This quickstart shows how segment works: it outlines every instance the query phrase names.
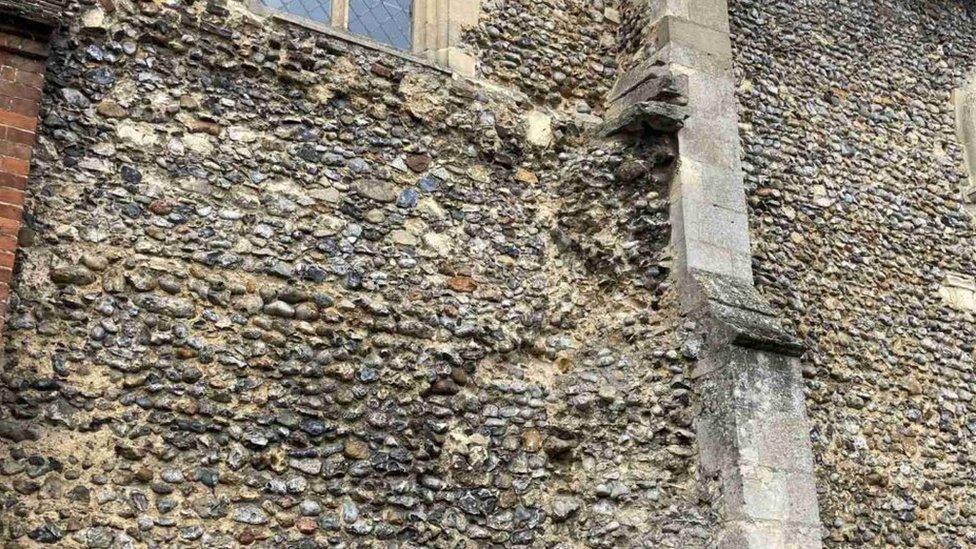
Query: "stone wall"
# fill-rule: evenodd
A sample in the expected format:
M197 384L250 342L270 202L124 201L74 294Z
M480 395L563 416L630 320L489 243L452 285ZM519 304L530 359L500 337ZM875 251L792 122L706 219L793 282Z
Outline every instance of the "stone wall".
M617 1L593 0L558 0L547 2L532 0L485 0L482 4L483 15L478 27L470 31L467 41L479 60L479 74L484 77L519 89L540 103L585 113L602 111L605 98L617 75L617 56L619 49L617 35L618 28Z
M793 323L811 349L804 361L826 546L970 547L976 542L976 485L974 481L973 354L976 329L972 313L947 307L938 291L950 272L976 275L974 226L959 198L964 166L956 141L954 111L949 95L976 66L976 22L963 2L894 0L735 0L730 2L744 157L754 245L754 271L762 293Z
M80 4L54 47L13 287L0 394L2 538L13 545L105 546L170 545L297 547L391 541L407 546L560 545L686 547L707 546L714 517L697 489L691 388L682 324L669 307L666 192L674 149L669 135L643 141L599 140L578 112L540 114L536 102L551 95L488 89L408 61L249 14L240 4L120 2L112 15ZM517 28L526 12L553 15L550 1L485 15L500 28ZM611 88L611 73L587 70L586 77ZM566 58L592 58L592 42L584 42ZM555 26L550 33L576 33L573 26ZM496 52L481 52L486 67Z

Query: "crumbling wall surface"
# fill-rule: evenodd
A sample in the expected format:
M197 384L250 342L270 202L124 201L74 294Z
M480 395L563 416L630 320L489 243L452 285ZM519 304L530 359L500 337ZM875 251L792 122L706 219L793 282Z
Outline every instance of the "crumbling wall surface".
M971 219L965 214L959 191L965 170L955 136L954 108L949 95L976 66L976 21L962 2L889 0L835 1L733 0L730 5L757 283L764 294L792 322L811 348L804 361L826 546L840 547L879 546L970 547L976 542L976 471L971 464L976 448L973 393L975 327L973 313L946 307L938 291L948 272L976 275L976 240Z
M640 145L596 140L576 116L553 115L551 130L524 94L485 90L422 66L247 14L239 4L120 2L112 15L79 4L54 47L11 302L0 394L0 537L14 545L296 547L392 542L419 547L507 545L706 547L712 512L698 499L690 387L679 327L667 312L667 176L674 143L665 135Z

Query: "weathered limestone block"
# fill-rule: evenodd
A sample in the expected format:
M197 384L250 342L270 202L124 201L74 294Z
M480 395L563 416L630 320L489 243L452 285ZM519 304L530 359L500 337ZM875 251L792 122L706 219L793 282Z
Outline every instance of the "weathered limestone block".
M803 548L820 546L819 508L813 475L814 470L799 362L804 347L782 328L772 312L752 287L730 278L703 273L692 273L701 286L695 295L700 299L695 314L701 320L704 345L695 373L701 409L697 422L703 479L717 483L719 492L718 509L722 521L717 546L732 548Z

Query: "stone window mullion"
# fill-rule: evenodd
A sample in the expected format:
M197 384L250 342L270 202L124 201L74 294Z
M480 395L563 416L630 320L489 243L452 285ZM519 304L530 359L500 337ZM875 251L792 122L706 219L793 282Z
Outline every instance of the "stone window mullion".
M433 0L414 0L413 7L412 34L412 52L416 54L423 54L427 47L429 30L428 23L432 9Z
M346 30L348 29L349 21L349 0L332 0L331 26L337 29Z

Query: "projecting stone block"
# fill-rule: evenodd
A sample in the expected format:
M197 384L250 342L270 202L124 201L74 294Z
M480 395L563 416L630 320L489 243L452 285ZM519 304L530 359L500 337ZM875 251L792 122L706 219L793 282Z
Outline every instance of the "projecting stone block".
M450 69L458 75L466 77L473 77L476 73L477 58L461 48L453 46L436 50L430 50L426 52L426 56L431 60L441 65Z
M681 128L689 115L688 109L679 105L657 102L644 102L627 107L617 116L604 123L599 130L600 135L606 137L625 132L642 132L647 130L665 133L672 133Z
M725 276L743 279L747 277L747 273L740 270L735 264L732 251L724 247L693 239L688 239L683 257L679 255L679 262L683 260L683 267L690 270L702 270Z
M680 266L684 268L716 273L751 283L752 278L750 246L748 228L748 217L745 211L745 200L734 174L728 169L714 169L702 170L703 166L692 161L681 160L672 186L671 202L672 242L675 248ZM715 191L710 190L712 185L717 185Z
M722 493L717 505L723 520L738 523L757 537L730 537L728 547L791 547L788 537L798 528L815 533L819 525L819 514L810 447L808 422L802 406L802 397L798 389L798 360L784 355L726 344L708 352L711 371L700 378L698 384L703 404L698 424L698 435L704 476L718 479ZM818 537L805 547L819 547Z
M628 71L617 80L608 97L608 102L612 105L621 105L621 108L637 103L650 100L656 100L683 105L687 103L687 75L673 75L671 70L659 60L648 59Z
M688 75L688 103L693 106L692 114L686 122L679 136L682 162L690 160L700 164L731 169L740 180L741 188L741 161L739 153L741 149L738 130L738 110L730 77L726 74L714 75L697 72Z
M818 507L814 483L799 481L799 477L810 476L810 472L803 473L763 467L743 466L740 471L741 487L743 499L743 505L738 511L742 513L741 519L757 521L777 521L812 526L816 525L818 518Z
M671 73L669 68L661 62L652 60L645 60L619 77L615 82L614 86L608 96L608 101L613 102L628 93L642 83L651 80L657 81L666 79L670 77Z

